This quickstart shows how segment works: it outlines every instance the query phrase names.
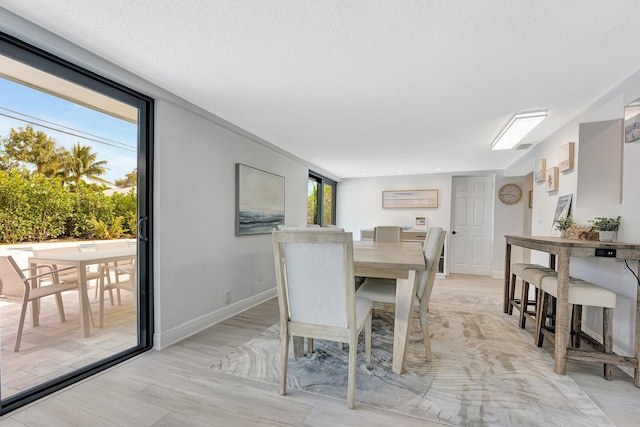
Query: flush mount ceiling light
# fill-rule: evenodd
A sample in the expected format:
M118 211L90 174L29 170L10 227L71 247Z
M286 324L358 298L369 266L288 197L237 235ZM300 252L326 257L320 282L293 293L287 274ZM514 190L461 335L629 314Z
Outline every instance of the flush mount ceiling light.
M511 149L542 121L547 115L547 111L545 110L538 111L524 112L515 114L494 140L491 145L491 150L504 150Z

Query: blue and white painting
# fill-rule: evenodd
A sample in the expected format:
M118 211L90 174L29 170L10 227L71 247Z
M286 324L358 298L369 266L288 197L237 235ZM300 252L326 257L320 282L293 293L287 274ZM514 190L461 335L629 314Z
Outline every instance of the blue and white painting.
M271 233L273 229L280 225L284 224L285 212L285 181L284 177L238 163L236 167L236 186L237 196L236 235L246 235Z

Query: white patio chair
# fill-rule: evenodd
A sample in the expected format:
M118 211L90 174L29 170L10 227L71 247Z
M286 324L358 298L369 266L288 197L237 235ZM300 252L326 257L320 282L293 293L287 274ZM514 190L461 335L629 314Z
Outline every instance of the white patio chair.
M279 391L282 396L286 393L289 339L293 337L305 337L335 341L349 344L348 381L347 401L349 409L354 407L355 393L356 357L358 338L361 331L365 330L366 361L370 361L371 345L371 301L355 297L352 234L333 230L320 231L315 230L273 231L274 257L280 314L281 361L280 366Z
M62 272L71 268L56 270L47 269L47 271L43 273L33 275L25 276L24 272L29 271L37 271L37 268L21 270L14 260L12 256L2 256L0 259L0 293L6 300L21 302L22 306L20 316L16 337L14 352L19 352L21 341L27 309L29 302L38 301L45 296L55 295L58 310L61 322L65 322L65 315L61 293L65 291L75 290L79 289L77 283L60 283L55 280L57 273ZM46 277L51 279L51 284L33 287L33 282L42 283L39 279ZM33 312L33 326L38 326L38 312ZM31 310L37 310L34 304Z
M135 260L133 260L129 266L119 267L108 265L101 266L101 276L99 282L99 327L102 328L104 323L104 295L105 291L109 292L111 306L115 305L112 291L115 289L117 294L117 299L118 305L121 305L121 297L120 290L123 289L132 292L134 300L134 305L137 305L137 271L135 264ZM105 284L105 277L110 278L111 272L115 272L115 277L119 279L112 281L108 280Z

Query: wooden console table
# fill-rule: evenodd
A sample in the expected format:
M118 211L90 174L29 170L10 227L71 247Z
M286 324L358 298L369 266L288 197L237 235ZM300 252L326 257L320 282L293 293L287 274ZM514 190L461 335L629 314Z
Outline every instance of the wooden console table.
M635 340L634 357L626 357L613 354L599 354L595 356L593 352L587 352L576 349L568 348L570 336L570 318L571 310L568 300L570 257L595 258L598 250L598 257L602 257L615 259L640 260L640 244L578 240L554 237L528 236L514 236L506 235L505 267L505 291L503 305L504 312L507 312L509 301L508 288L510 276L511 250L512 245L549 253L549 267L555 268L557 256L558 287L554 357L554 372L562 375L566 374L566 359L586 360L610 363L634 368L634 384L640 387L640 329L637 325L640 318L640 286L636 285L637 294ZM640 275L640 263L637 271Z

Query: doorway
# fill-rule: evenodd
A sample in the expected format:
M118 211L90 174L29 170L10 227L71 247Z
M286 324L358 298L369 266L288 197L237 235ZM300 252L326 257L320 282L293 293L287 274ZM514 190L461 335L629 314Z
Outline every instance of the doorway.
M493 176L453 176L452 181L452 201L451 218L450 259L449 264L451 273L482 275L489 275L491 267L491 254L493 230L493 196L494 180Z

